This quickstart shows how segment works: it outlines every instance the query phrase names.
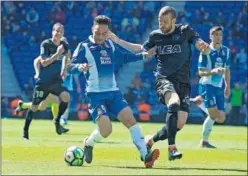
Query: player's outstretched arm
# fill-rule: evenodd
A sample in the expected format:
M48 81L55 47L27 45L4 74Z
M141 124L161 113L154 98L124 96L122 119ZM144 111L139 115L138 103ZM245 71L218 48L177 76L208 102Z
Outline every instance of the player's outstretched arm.
M209 44L200 39L195 43L195 47L201 52L206 55L209 55L211 51L210 47L209 49Z
M109 32L108 35L108 39L112 40L115 43L128 50L132 52L137 53L142 52L143 48L141 44L137 44L131 43L121 39L112 32Z
M38 79L40 72L40 63L41 57L40 56L35 59L33 65L34 63L34 67L35 73L34 79Z

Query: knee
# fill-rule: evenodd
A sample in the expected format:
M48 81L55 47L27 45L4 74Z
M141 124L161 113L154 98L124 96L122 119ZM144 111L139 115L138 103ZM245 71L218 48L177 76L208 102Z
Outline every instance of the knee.
M168 112L178 112L180 109L180 103L178 102L174 102L176 103L169 104L168 107Z
M62 92L60 96L61 101L65 102L66 103L70 101L70 96L68 92Z
M103 138L107 138L112 132L112 126L109 127L109 128L101 131L101 134Z
M225 115L221 115L220 117L215 119L216 122L220 123L224 123L225 119L226 119Z
M39 107L36 105L32 105L31 108L32 111L35 112L37 111Z
M40 105L42 106L39 106L38 110L43 111L46 109L46 106Z

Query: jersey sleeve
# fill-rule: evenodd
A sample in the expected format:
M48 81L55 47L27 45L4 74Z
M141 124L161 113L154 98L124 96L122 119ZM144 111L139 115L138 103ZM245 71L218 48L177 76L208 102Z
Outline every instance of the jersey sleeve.
M43 41L40 46L40 55L42 59L45 59L49 57L49 53L48 49L49 45L47 42L48 41Z
M62 42L62 44L65 50L63 54L64 55L66 55L68 52L70 48L68 43L64 42Z
M72 74L77 74L82 73L79 70L79 64L88 63L86 58L85 55L85 49L83 45L81 44L83 43L79 43L77 47L73 53L72 58L68 67L68 72Z
M200 54L198 62L198 69L203 68L207 68L207 56L201 53Z
M155 45L155 41L153 35L153 33L150 33L147 41L144 41L146 42L142 45L143 47L143 49L148 50L154 47Z
M186 29L186 33L188 40L188 42L195 45L196 42L200 39L200 35L193 29L189 26L187 26Z

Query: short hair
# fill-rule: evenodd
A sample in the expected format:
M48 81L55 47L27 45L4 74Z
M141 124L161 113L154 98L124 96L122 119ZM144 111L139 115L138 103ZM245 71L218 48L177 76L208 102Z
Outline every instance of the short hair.
M56 29L54 28L58 26L64 28L64 25L58 22L54 24L53 26L53 30Z
M159 13L159 15L164 15L171 14L172 17L175 18L177 17L177 14L175 8L174 8L170 6L165 6L162 8L161 9Z
M216 31L221 31L219 30L224 31L224 28L221 26L213 26L210 30L210 35L211 35Z
M108 17L104 15L98 15L100 16L96 16L94 19L94 21L93 25L103 25L101 24L105 25L108 25L109 27L111 23L111 19Z

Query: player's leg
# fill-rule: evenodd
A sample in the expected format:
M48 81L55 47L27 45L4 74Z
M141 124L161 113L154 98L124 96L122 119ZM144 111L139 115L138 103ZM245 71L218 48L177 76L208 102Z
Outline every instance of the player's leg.
M32 102L24 102L21 100L19 100L17 108L15 110L16 115L17 114L21 111L31 108L32 104Z
M69 131L69 129L63 128L60 124L60 120L63 113L64 113L68 106L68 104L70 100L70 96L66 88L64 87L60 84L56 84L51 87L51 93L57 96L59 96L60 100L59 109L57 117L54 120L56 131L56 133L60 135Z
M156 80L156 90L160 100L162 103L167 105L168 109L168 111L166 115L166 123L162 128L162 129L155 134L152 138L154 140L151 142L156 142L160 140L164 140L164 139L168 138L169 148L169 159L178 159L182 157L182 155L179 151L178 153L175 143L176 134L178 130L177 126L178 122L178 115L180 108L180 99L174 87L174 85L178 87L179 86L177 83L173 83L170 81L166 79L160 79ZM147 144L149 148L149 140Z
M36 85L34 89L32 105L30 109L29 108L26 114L25 122L23 132L23 138L25 139L29 139L29 128L34 115L34 114L38 109L39 104L47 97L49 93L46 90L46 89L38 85Z
M204 120L202 132L202 138L200 142L200 147L205 148L216 148L216 147L210 144L209 141L209 137L212 131L213 126L217 118L220 116L219 111L217 108L215 91L212 86L206 85L205 88L206 93L204 97L204 105L201 106L204 111L206 110L204 109L207 108L207 113L208 115L206 119ZM205 108L204 107L205 105Z
M107 104L110 111L114 116L118 118L118 120L122 122L129 130L133 142L139 151L142 159L145 163L146 168L147 167L152 167L152 166L155 161L159 156L159 150L157 150L157 149L150 153L148 153L144 139L144 136L143 136L141 131L139 125L137 124L132 111L125 100L124 99L122 94L119 90L115 92L111 93L112 101Z
M104 138L108 137L111 134L112 130L112 125L110 120L108 116L107 110L103 101L100 100L101 96L100 94L90 94L89 96L90 102L89 111L92 117L93 122L97 124L98 126L88 137L84 139L84 152L85 160L87 163L91 163L93 158L93 147L95 143L99 142Z
M69 91L70 97L70 103L69 101L68 106L66 110L62 116L61 117L60 124L62 125L66 125L69 123L67 121L69 116L70 108L71 104L73 100L73 92L71 91Z

